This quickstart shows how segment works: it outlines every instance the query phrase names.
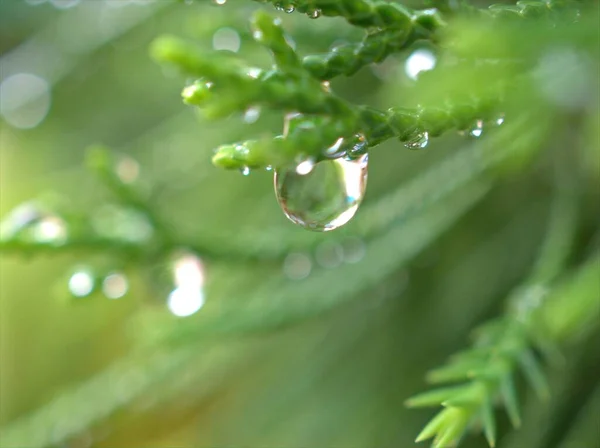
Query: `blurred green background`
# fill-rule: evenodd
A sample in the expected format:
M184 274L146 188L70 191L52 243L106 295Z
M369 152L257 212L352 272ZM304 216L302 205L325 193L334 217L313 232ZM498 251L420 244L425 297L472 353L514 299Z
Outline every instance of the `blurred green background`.
M204 307L181 319L166 305L170 287L160 282L173 267L171 260L130 261L108 250L39 255L3 253L0 262L0 330L1 380L0 425L7 429L1 448L26 448L35 446L128 448L177 447L409 447L431 412L406 410L403 403L409 396L425 388L424 373L467 344L469 331L480 322L501 313L507 294L528 276L545 232L554 186L550 143L564 141L563 126L556 126L535 161L508 164L488 179L498 178L482 200L476 187L414 221L401 220L367 241L354 236L368 216L360 211L347 228L328 234L311 234L285 220L272 193L272 172L253 172L248 176L211 167L212 150L220 144L281 131L281 114L263 110L257 123L247 123L238 115L212 124L202 120L179 99L185 78L150 61L147 46L158 34L169 33L195 38L201 47L234 51L253 64L267 67L268 55L251 39L247 19L259 5L251 1L230 0L220 8L206 0L187 5L173 1L115 0L0 1L0 47L2 118L0 125L0 216L31 199L101 218L112 198L105 187L84 168L85 147L96 142L106 144L130 162L124 168L144 192L152 190L152 204L181 240L209 247L233 237L256 248L293 247L289 256L261 263L199 255L205 276ZM503 413L500 417L501 448L593 448L598 446L600 407L598 329L568 347L568 362L549 370L553 393L550 404L542 404L523 387L524 428L512 433ZM475 140L454 134L432 140L424 151L408 151L398 142L388 142L370 154L368 188L363 208L380 205L407 182ZM581 263L598 243L599 180L597 68L594 64L595 89L572 144L579 184L580 224L570 265ZM347 78L333 80L333 90L352 101L384 108L402 104L403 93L412 87L414 73L435 65L435 48L416 47ZM305 16L280 14L301 55L324 51L337 42L361 37L341 19L307 20ZM91 272L97 287L86 297L73 297L68 288L74 272ZM101 285L103 276L116 271L126 279L126 293L117 300L107 299ZM482 436L467 437L464 447L486 447Z

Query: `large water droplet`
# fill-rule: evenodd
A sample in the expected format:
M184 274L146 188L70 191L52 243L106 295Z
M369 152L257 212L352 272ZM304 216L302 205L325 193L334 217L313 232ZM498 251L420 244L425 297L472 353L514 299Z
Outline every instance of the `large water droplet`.
M404 142L406 148L416 150L424 148L428 145L429 140L429 136L427 132L422 132L414 135L408 140Z
M355 214L364 196L367 180L368 154L364 155L354 160L341 158L319 162L306 174L300 174L295 166L288 168L276 170L274 176L274 186L277 199L285 215L293 222L313 231L327 231L335 229L347 223Z

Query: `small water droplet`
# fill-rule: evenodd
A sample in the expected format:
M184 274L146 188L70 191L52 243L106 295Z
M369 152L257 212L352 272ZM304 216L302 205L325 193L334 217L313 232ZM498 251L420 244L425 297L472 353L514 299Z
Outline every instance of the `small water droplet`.
M305 278L309 275L312 268L312 263L309 257L302 253L290 253L285 259L283 265L283 271L285 276L292 280L300 280Z
M344 138L340 137L329 147L324 150L324 155L328 158L337 159L345 154L344 142Z
M194 314L204 306L205 296L203 287L205 278L203 261L193 253L183 253L176 256L173 262L173 279L175 286L167 298L167 306L171 312L178 317L185 317Z
M244 113L243 120L245 123L250 124L255 123L260 117L260 108L256 106L252 106L247 109Z
M273 167L271 165L267 165L265 168L266 171L272 171Z
M313 159L309 158L299 163L296 167L296 173L300 175L306 175L310 173L314 167L315 165Z
M227 0L213 0L213 3L216 5L221 6L225 4Z
M364 196L367 182L368 155L366 154L359 158L354 160L343 158L328 160L317 163L308 174L299 175L295 167L276 169L274 176L274 186L277 199L286 217L295 223L305 228L316 231L327 231L335 229L347 223L355 214Z
M277 11L283 11L284 9L282 4L280 3L275 3L274 6Z
M94 276L90 269L86 268L82 268L74 272L70 278L68 283L68 287L71 294L76 297L84 297L89 295L93 290L95 281Z
M321 10L317 9L313 10L308 13L308 17L311 19L316 19L320 17L321 15Z
M126 277L120 273L116 272L108 275L103 281L102 286L102 290L105 296L110 299L118 299L122 297L127 293L128 289L128 282Z
M352 264L361 261L364 256L366 252L366 247L364 242L358 238L352 237L347 239L343 242L343 246L344 262Z
M262 40L264 36L262 31L257 29L253 31L252 35L254 39L254 40L258 41L262 41Z
M469 129L468 134L472 137L477 138L481 136L483 132L483 120L476 120L476 121L473 126Z
M121 181L126 184L130 184L136 181L139 175L140 167L138 162L131 157L125 156L117 162L115 170L117 175Z
M61 218L50 215L41 219L36 225L33 230L33 237L35 241L43 243L61 243L66 239L67 235L66 224Z
M319 265L325 268L333 268L337 267L342 264L343 258L343 251L342 247L338 244L333 242L324 242L317 247L315 254L315 259Z
M256 79L261 75L262 71L260 68L252 67L251 67L247 69L247 72L246 72L249 77Z
M249 175L251 171L249 167L247 166L243 166L245 167L240 168L240 171L243 176L247 176Z
M290 5L286 7L285 6L284 11L289 14L294 12L295 11L295 7L292 5Z
M505 117L504 112L497 117L497 118L493 120L494 124L498 125L499 126L503 124L505 120Z
M212 41L213 49L218 50L230 51L235 53L239 51L241 44L241 39L239 33L235 30L231 28L226 27L219 29L214 33Z
M408 149L418 150L424 148L428 145L429 140L429 136L427 132L421 132L416 134L407 140L404 144Z
M331 88L330 83L329 81L323 81L321 84L323 91L330 93L331 92Z
M405 65L405 71L408 77L414 80L416 80L421 72L431 70L435 67L436 63L436 56L430 51L426 49L418 49L411 54L407 59Z

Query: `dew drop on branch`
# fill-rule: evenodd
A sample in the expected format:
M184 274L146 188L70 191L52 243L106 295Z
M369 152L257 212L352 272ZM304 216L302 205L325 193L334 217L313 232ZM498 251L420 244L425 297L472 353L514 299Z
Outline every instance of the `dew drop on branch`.
M368 155L366 154L353 160L341 157L336 159L322 161L314 165L310 170L298 169L304 162L292 167L277 169L274 175L274 186L277 200L287 218L293 222L307 229L317 231L326 231L333 230L347 223L355 214L364 196L367 182Z

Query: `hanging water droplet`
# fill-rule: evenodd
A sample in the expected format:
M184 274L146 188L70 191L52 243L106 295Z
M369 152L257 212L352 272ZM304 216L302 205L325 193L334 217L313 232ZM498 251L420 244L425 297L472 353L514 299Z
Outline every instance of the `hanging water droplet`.
M274 176L274 186L277 199L285 215L293 222L313 231L327 231L335 229L347 223L355 214L364 196L367 182L368 155L364 154L361 158L353 160L342 158L318 162L308 174L299 174L296 167L285 168L276 170Z
M286 7L285 6L284 11L289 14L294 12L295 11L295 7L292 5L290 5Z
M245 123L250 124L254 123L259 119L260 115L260 108L256 106L252 106L247 109L244 113L243 120Z
M316 19L320 17L321 15L321 10L317 9L313 10L308 13L308 17L311 19Z
M274 6L277 11L283 11L284 9L282 3L275 3Z
M469 129L468 134L472 137L477 138L481 136L483 132L483 120L476 120L476 121L473 126Z
M353 141L351 146L347 152L348 157L353 159L361 156L367 152L368 148L368 142L364 134L357 134L354 141Z
M409 149L417 150L424 148L428 145L429 139L428 132L421 132L416 134L403 143Z
M247 176L249 175L251 171L249 167L247 166L245 166L241 168L240 171L243 176Z

